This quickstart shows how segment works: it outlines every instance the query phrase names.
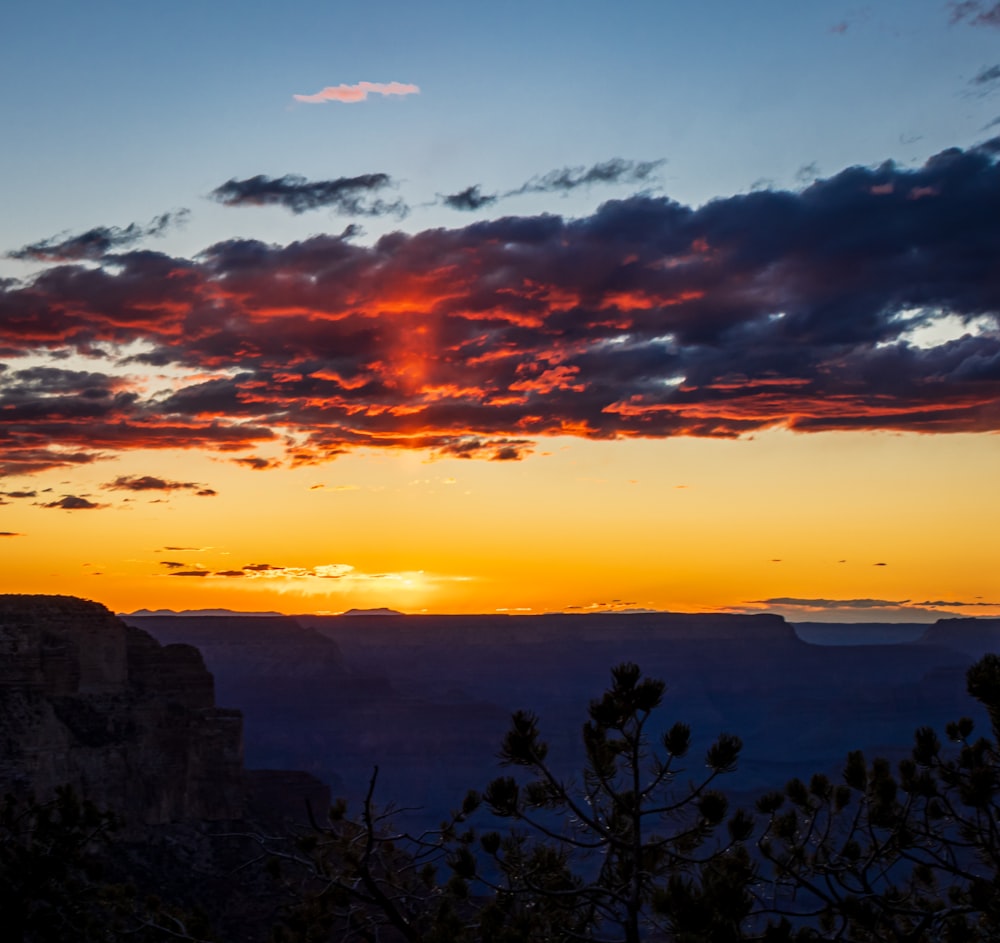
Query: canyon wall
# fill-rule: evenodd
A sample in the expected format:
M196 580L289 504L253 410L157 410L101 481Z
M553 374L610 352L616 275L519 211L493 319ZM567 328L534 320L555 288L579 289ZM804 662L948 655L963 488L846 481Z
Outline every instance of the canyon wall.
M237 819L243 814L245 798L241 712L215 706L213 679L196 647L180 644L161 645L143 630L124 624L102 605L68 596L4 595L0 597L0 792L31 793L44 800L65 783L99 805L119 812L129 824L159 824L176 821Z

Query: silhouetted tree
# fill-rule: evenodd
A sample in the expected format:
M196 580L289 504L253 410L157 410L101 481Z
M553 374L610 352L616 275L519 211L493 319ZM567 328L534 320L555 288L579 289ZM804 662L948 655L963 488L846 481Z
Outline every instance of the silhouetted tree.
M742 897L730 898L728 908L696 874L720 874L730 861L747 861L738 850L753 829L750 817L739 810L729 819L721 840L716 836L728 813L727 797L712 787L718 777L735 769L741 746L739 738L723 733L705 754L706 773L699 782L680 781L684 771L678 765L689 753L691 734L687 724L676 723L654 743L648 729L650 717L661 704L666 685L660 680L644 678L635 664L621 664L612 670L612 686L590 706L582 734L585 760L579 784L559 777L547 762L548 748L541 738L535 715L518 711L501 746L500 761L523 772L526 782L510 776L493 780L482 798L494 814L512 820L517 826L505 839L494 833L482 837L482 845L504 882L495 886L496 893L529 902L532 908L564 913L565 927L553 926L551 939L599 939L638 943L645 932L677 931L677 903L695 888L714 899L710 923L738 926L743 917Z
M688 726L677 722L655 742L649 733L649 717L661 704L665 685L643 677L637 665L624 664L613 669L611 688L591 704L583 730L584 764L579 785L560 777L549 764L535 715L518 711L500 749L501 760L521 775L496 778L481 796L470 792L461 811L435 832L413 836L393 830L389 813L377 813L371 801L376 778L372 778L359 822L346 818L343 805L336 806L330 819L301 838L294 853L279 854L287 874L305 865L309 889L277 935L279 939L310 941L336 928L348 939L381 940L383 932L410 941L490 940L505 943L586 939L638 943L646 931L670 932L681 900L698 896L702 906L685 910L683 919L708 929L737 928L751 900L731 891L716 878L736 866L742 876L749 860L738 849L752 829L750 817L737 811L720 840L716 837L729 812L726 798L712 786L717 778L735 768L741 745L735 736L723 735L706 752L707 771L699 782L680 781L691 738ZM514 826L506 832L475 833L465 822L481 803Z
M917 729L911 755L899 763L895 772L884 758L867 763L861 751L849 753L841 784L815 774L808 784L794 778L782 792L763 796L756 805L767 821L759 842L760 853L771 869L762 908L784 915L784 920L772 923L769 939L877 941L994 941L1000 938L1000 750L1000 657L988 654L967 671L967 691L984 705L991 720L992 738L973 738L974 722L966 717L945 728L952 747L945 747L930 727Z
M613 669L610 689L591 704L582 733L584 760L579 780L566 780L553 769L534 714L517 712L501 746L500 759L514 773L494 780L481 796L471 792L462 809L438 830L415 837L398 831L373 807L374 776L359 821L349 820L340 806L286 857L309 869L313 893L286 923L284 940L326 940L337 926L345 939L517 943L584 940L632 943L647 940L699 943L846 941L850 943L984 943L1000 939L1000 656L987 655L967 673L967 690L985 706L992 736L976 737L969 717L947 725L945 745L929 727L917 729L911 754L894 767L885 759L866 760L860 751L849 753L840 782L819 773L759 798L756 819L740 811L731 815L716 780L736 767L741 742L724 733L707 751L703 778L690 782L680 767L690 749L690 730L679 722L656 739L650 735L650 717L661 704L665 686L626 663ZM465 821L481 804L510 824L506 830L473 831Z
M134 888L109 876L107 865L115 854L114 838L120 824L116 816L79 797L70 787L61 787L50 802L20 799L8 794L0 804L0 939L28 943L50 943L67 940L76 943L110 943L127 940L142 943L171 940L204 941L206 929L202 921L171 908L154 898L140 898Z
M272 873L297 903L289 907L271 935L275 943L314 943L322 940L353 941L403 940L424 943L459 943L478 939L477 906L469 902L468 882L460 876L464 852L473 839L473 832L458 830L477 801L471 800L439 828L414 834L395 828L394 816L407 810L392 806L379 810L373 800L379 770L375 768L357 821L347 816L347 803L338 799L323 822L314 821L289 844L280 837L260 840L269 856Z

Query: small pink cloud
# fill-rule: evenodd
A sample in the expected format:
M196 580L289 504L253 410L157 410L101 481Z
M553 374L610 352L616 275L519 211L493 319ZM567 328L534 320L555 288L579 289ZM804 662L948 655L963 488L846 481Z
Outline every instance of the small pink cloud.
M329 86L314 94L308 95L294 94L293 98L297 101L307 103L322 103L328 101L337 101L347 103L353 103L366 100L369 94L378 94L383 96L419 94L420 90L416 85L397 82L383 83L375 83L363 81L353 85L342 84L337 86Z

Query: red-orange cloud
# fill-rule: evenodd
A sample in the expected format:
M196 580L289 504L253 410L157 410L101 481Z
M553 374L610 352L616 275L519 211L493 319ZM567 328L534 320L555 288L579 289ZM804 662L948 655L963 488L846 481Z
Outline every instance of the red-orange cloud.
M459 228L388 234L369 246L355 244L353 229L278 246L244 238L217 243L190 260L141 250L114 254L97 265L59 264L22 283L0 282L0 348L10 360L0 374L0 472L32 472L139 448L201 448L221 451L252 468L323 461L362 446L427 450L443 455L506 460L526 455L540 436L572 435L596 439L690 435L731 437L778 425L801 431L879 429L942 432L1000 431L1000 226L1000 139L972 149L944 151L919 168L852 168L799 192L759 191L692 207L648 196L608 202L588 218L506 217ZM92 370L19 365L18 354L89 354ZM969 327L964 335L915 344L911 334L944 315ZM177 367L189 378L150 394L145 374ZM266 444L271 458L245 453Z

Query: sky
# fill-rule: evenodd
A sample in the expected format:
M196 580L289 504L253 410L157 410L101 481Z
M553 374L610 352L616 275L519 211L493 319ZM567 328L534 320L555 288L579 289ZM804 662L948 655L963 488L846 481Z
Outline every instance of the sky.
M9 3L0 48L0 554L0 592L71 592L124 611L146 608L327 612L380 607L438 613L664 610L780 613L793 620L928 621L944 616L1000 616L1000 3L891 0L861 4L783 0L494 3L184 2L168 4Z

